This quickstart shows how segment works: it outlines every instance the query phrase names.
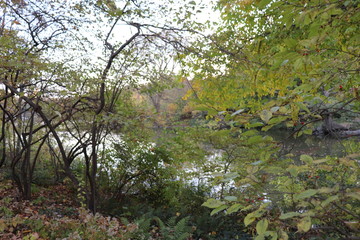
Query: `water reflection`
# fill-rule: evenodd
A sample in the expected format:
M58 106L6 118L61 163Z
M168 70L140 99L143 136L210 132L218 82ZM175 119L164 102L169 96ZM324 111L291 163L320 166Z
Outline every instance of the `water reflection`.
M346 152L345 143L351 140L357 141L360 139L356 137L344 139L345 138L336 138L329 136L320 137L308 135L303 135L297 138L293 137L289 131L281 130L276 130L265 133L269 135L274 138L275 141L279 141L281 144L280 156L283 156L287 154L292 154L296 158L303 154L311 155L311 156L319 158L329 156L329 155L334 156L341 157L347 154Z

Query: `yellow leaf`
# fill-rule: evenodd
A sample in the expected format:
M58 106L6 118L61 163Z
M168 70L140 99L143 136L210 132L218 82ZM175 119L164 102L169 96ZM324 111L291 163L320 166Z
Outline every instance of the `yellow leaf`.
M268 227L268 221L267 219L264 219L260 220L258 223L257 221L256 230L259 235L260 234L265 234L266 231Z
M301 232L308 232L310 230L311 226L311 219L308 215L307 217L302 218L298 224L297 225L298 230Z
M266 123L268 123L272 116L272 112L268 110L263 110L260 114L260 118Z

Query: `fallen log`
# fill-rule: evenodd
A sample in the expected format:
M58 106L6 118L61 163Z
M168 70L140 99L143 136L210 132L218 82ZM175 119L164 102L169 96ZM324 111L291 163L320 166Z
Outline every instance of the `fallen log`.
M345 137L360 136L360 129L356 130L343 130L330 133L333 134L339 137Z

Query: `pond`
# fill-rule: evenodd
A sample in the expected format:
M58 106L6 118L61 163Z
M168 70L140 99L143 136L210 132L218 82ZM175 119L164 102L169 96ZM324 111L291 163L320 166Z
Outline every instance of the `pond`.
M291 136L291 132L284 130L274 130L266 133L277 141L281 142L282 146L281 150L280 155L292 154L294 157L298 157L303 154L311 155L315 158L322 158L328 156L335 156L340 157L344 156L348 154L346 149L351 143L353 141L358 143L360 139L359 137L343 138L336 138L329 135L320 137L319 136L305 135L296 138Z

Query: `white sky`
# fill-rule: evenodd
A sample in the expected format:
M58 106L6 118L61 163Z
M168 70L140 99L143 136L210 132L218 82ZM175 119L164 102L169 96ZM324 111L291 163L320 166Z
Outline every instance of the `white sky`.
M85 24L83 29L79 31L83 35L87 37L92 43L93 49L87 53L83 52L79 53L82 57L89 59L93 64L106 63L109 52L105 52L105 47L103 42L98 40L95 35L101 32L103 35L101 39L105 39L106 34L110 29L111 25L106 22L99 22L99 24L91 24L87 26ZM218 21L220 18L220 14L216 13L212 10L213 4L213 0L196 0L196 6L200 6L200 4L203 4L203 8L201 8L201 12L199 12L192 16L193 20L201 23L205 23L208 21ZM123 43L127 40L136 32L136 28L125 23L119 21L114 30L109 40L110 43L114 45L118 45ZM143 23L152 23L161 25L163 22L168 21L175 16L161 16L155 18L143 20ZM63 57L67 57L72 54L76 54L76 50L72 50L70 55L65 54ZM183 6L177 5L172 5L176 8L183 10ZM157 5L162 3L160 2L165 2L168 0L156 0ZM208 29L204 34L210 34L212 30ZM117 8L122 8L122 6L118 5ZM59 57L54 55L58 61ZM153 11L157 12L157 9L153 9ZM71 1L68 1L69 4L75 0ZM190 3L190 0L186 1ZM177 25L172 25L175 27ZM81 64L79 61L79 65ZM189 38L190 40L190 33Z
M64 41L65 49L57 49L53 52L48 53L49 58L55 61L64 61L73 56L72 66L80 68L84 67L84 63L81 58L86 59L91 63L85 67L92 69L96 65L101 71L104 67L105 62L109 56L109 52L105 52L104 39L110 28L110 24L106 22L105 18L96 20L93 16L91 20L96 21L90 25L84 24L82 28L78 32L74 31L73 32L87 37L90 43L83 43L89 51L87 52L79 50L79 45L70 46L76 42L71 38L75 35L68 36L68 42ZM219 17L219 13L212 12L213 0L195 0L197 8L202 3L204 7L201 11L192 16L192 20L203 23L209 21L218 21ZM135 28L128 25L124 22L119 22L116 27L113 36L108 41L115 45L124 43L128 39L134 34ZM156 16L152 15L152 19L146 19L141 23L156 23L160 24L166 21L170 22L170 20L175 17L170 15L162 16ZM167 5L180 10L177 12L181 15L184 14L184 5L191 6L190 4L191 0L178 1L183 4ZM19 25L9 22L13 28L26 28L26 24L19 19L20 24ZM73 5L75 3L79 2L79 0L64 0L63 4L69 6ZM151 6L159 5L160 7L162 2L168 2L168 0L153 0L154 5ZM100 40L95 35L100 33L103 35ZM62 39L65 35L61 35L58 39ZM208 30L205 34L208 34L212 31ZM158 9L152 9L155 13ZM57 4L51 1L47 1L50 3ZM48 32L44 32L45 37ZM118 8L123 7L119 5ZM49 3L48 7L51 8ZM46 1L41 3L47 3ZM78 41L77 44L82 41Z

